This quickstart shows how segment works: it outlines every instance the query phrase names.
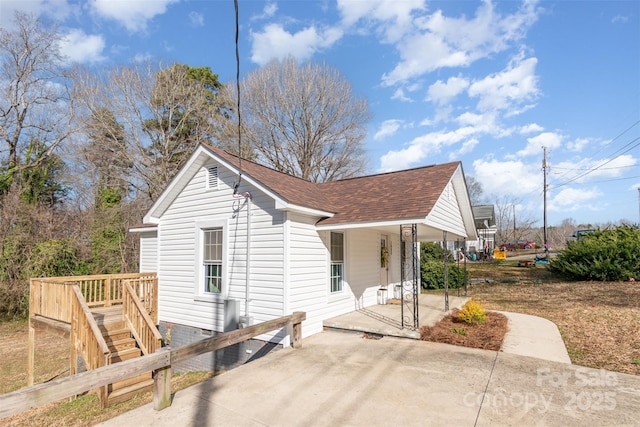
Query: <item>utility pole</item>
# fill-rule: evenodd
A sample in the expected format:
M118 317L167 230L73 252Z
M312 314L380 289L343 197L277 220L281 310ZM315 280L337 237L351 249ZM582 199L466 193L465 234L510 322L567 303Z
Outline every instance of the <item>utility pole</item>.
M513 237L514 241L517 240L516 233L516 208L514 203L513 206Z
M542 147L543 149L543 162L542 164L543 174L543 232L544 247L545 255L548 251L547 228L547 168L548 170L547 162L547 158L546 147Z

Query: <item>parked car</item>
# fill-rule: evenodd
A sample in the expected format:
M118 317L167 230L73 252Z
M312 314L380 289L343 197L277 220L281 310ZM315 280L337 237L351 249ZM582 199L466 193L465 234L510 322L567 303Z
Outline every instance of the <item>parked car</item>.
M501 246L507 250L526 249L533 249L536 247L536 243L532 241L524 240L513 240L515 241L510 241L506 243Z

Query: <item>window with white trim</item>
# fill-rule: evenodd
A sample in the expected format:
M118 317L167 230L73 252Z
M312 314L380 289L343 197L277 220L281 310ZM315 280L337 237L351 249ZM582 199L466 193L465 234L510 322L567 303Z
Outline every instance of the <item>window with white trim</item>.
M341 292L343 290L344 274L344 234L331 232L330 235L330 254L331 258L330 269L330 289L331 293Z
M207 294L211 293L216 294L220 294L222 290L223 278L222 272L223 266L223 231L222 227L202 229L203 259L203 271L204 287L203 292Z

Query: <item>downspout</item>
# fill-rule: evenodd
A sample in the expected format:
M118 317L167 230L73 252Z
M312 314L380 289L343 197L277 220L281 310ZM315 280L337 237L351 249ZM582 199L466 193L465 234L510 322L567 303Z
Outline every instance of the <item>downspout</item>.
M250 290L250 275L251 259L250 255L251 239L251 203L252 199L249 191L241 194L234 194L233 197L237 199L244 198L247 204L247 218L246 220L247 224L246 247L246 257L245 280L245 309L244 320L245 326L251 326L246 323L250 323L249 314Z
M251 239L251 196L249 192L246 192L245 195L247 202L247 225L246 248L246 271L245 294L245 317L249 318L250 287L250 263L251 259L250 255Z

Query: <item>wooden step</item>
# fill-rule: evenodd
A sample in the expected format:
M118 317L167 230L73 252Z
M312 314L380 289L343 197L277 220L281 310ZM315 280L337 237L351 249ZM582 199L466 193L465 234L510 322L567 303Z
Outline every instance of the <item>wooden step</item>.
M147 372L134 377L128 378L124 380L113 383L108 386L108 393L112 393L116 391L136 384L143 383L153 378L151 372Z
M127 338L116 340L107 339L107 337L105 337L106 344L111 352L113 353L135 347L136 343L134 338Z
M146 381L128 386L114 391L108 395L107 400L107 404L108 406L123 402L128 400L135 396L136 394L153 390L153 379L148 379Z
M123 321L115 321L117 322L112 322L99 325L99 328L103 334L108 333L119 330L124 330L128 329L126 323Z
M123 361L132 359L140 356L142 353L140 349L136 347L128 348L111 354L111 364L117 363Z
M107 343L112 342L118 341L126 339L131 338L131 332L127 328L123 329L115 329L111 331L107 332L103 332L103 337Z

